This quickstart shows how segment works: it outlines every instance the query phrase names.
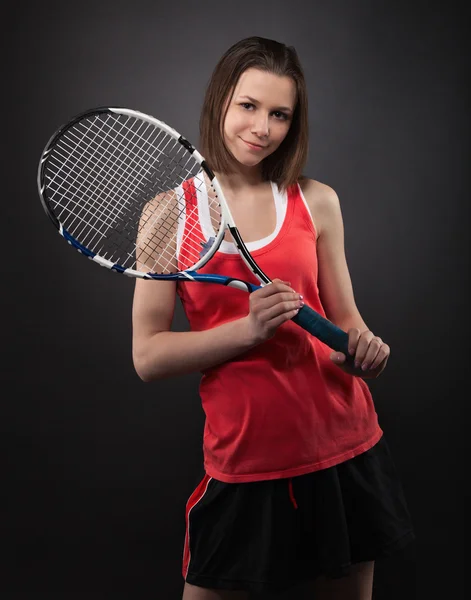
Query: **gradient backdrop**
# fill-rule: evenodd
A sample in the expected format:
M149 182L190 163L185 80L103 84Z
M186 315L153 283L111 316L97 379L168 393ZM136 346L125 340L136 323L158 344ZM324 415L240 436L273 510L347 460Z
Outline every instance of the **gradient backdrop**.
M226 2L88 1L80 2L41 2L28 8L18 3L3 7L3 117L4 141L2 222L3 226L2 394L0 424L2 451L2 540L7 557L1 560L0 593L2 599L99 599L180 600L183 583L181 575L185 503L202 475L202 435L204 420L198 394L199 374L145 385L134 372L131 357L131 309L134 281L93 266L64 244L42 211L36 187L36 172L41 150L55 129L84 108L113 104L137 109L165 120L197 144L199 113L206 83L218 58L234 41L255 34L295 45L304 66L310 97L310 154L305 174L332 186L340 196L345 226L345 246L358 306L368 326L392 347L388 368L377 381L370 382L380 420L395 457L414 520L418 541L401 556L377 567L375 599L462 598L463 482L465 374L468 362L466 297L469 280L469 124L464 17L455 3L279 0ZM294 600L313 597L301 588L282 597ZM179 306L174 326L181 330L188 326Z

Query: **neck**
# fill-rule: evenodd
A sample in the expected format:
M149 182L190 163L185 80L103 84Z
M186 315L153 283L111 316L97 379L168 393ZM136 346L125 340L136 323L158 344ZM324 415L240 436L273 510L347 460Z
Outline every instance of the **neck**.
M220 173L215 174L222 185L234 191L245 188L255 187L263 183L264 181L262 174L261 164L250 167L238 163L231 165L232 169L230 173L226 174Z

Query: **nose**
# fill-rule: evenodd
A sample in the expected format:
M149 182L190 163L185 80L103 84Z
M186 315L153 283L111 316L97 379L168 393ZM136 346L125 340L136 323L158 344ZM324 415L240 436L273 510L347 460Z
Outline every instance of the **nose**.
M257 113L254 117L253 124L252 122L251 132L259 137L267 137L269 134L269 121L268 114L263 114L262 111L257 111Z

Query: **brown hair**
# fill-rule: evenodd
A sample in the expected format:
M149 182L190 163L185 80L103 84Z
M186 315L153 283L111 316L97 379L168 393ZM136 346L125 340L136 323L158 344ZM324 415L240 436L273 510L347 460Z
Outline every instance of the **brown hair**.
M200 150L212 170L227 174L231 172L232 156L225 146L222 133L224 120L227 109L223 112L226 101L232 94L241 74L249 68L255 68L281 76L291 77L296 84L297 98L290 128L284 140L274 153L265 158L262 163L262 174L264 179L273 181L285 189L299 180L307 158L308 146L308 104L306 86L303 71L294 47L285 45L276 41L259 37L249 37L238 42L229 48L217 63L207 87L200 119Z

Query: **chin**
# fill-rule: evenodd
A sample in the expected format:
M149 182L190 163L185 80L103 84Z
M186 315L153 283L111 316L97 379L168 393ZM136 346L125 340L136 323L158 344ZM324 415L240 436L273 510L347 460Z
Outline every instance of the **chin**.
M258 165L262 162L265 157L256 158L256 157L251 156L243 155L240 153L232 153L232 156L235 158L236 162L246 167L254 167Z
M238 162L242 165L246 167L255 167L261 164L261 163L263 159L261 160L256 161L242 160L238 160Z

